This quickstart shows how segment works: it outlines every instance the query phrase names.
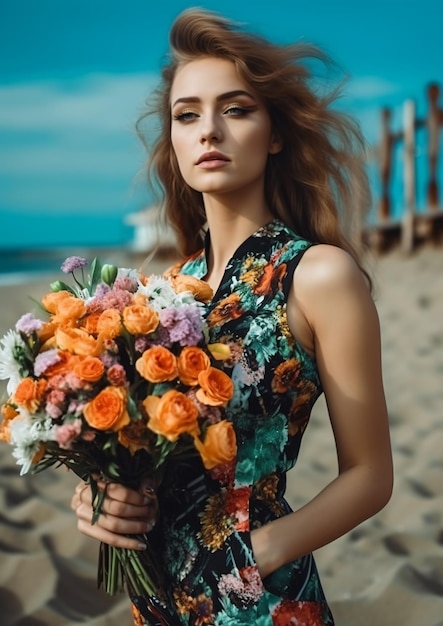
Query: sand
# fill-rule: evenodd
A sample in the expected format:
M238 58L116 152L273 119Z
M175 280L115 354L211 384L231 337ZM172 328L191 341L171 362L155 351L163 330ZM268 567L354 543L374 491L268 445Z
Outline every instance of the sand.
M395 251L372 262L376 280L376 302L382 325L384 376L390 419L395 468L395 486L392 500L379 514L332 544L318 551L316 557L324 587L338 626L443 626L443 248L424 248L408 258ZM77 623L92 626L129 626L131 622L126 597L110 598L95 588L97 544L77 533L74 516L69 507L70 496L77 479L63 469L51 470L36 476L20 477L8 447L2 443L0 447L0 626L72 626ZM333 478L336 471L334 443L324 404L320 401L315 407L297 466L289 477L288 498L293 506L300 506ZM21 284L0 287L0 334L4 333L29 306L27 294L37 297L46 291L50 276Z

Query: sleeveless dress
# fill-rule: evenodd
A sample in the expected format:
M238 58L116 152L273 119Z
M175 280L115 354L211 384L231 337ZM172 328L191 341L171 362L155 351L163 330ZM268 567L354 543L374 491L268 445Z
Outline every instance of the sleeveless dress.
M166 571L168 592L177 612L177 623L189 626L291 626L332 626L334 622L324 596L312 553L283 566L262 581L255 561L250 538L251 531L292 511L284 498L287 471L294 466L312 407L322 390L315 361L291 336L286 317L286 302L296 266L310 243L299 237L279 220L275 219L259 229L241 244L227 266L221 283L206 310L210 341L227 343L231 349L231 359L224 363L225 371L232 376L235 392L226 410L236 432L238 450L235 463L207 472L201 465L183 468L171 489L159 495L161 518L152 536ZM206 252L203 250L180 266L179 272L201 278L207 274ZM134 617L136 625L163 623L148 618L140 598L135 600Z

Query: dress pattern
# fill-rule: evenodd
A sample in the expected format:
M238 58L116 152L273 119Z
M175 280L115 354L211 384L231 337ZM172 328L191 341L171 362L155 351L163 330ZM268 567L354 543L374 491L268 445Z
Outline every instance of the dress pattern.
M231 350L231 358L223 364L234 383L235 393L226 410L236 432L238 449L237 458L230 464L207 472L200 463L184 468L172 489L159 493L161 520L154 531L155 543L163 560L169 590L181 624L188 626L291 626L333 626L333 619L325 599L312 554L308 554L280 568L262 581L255 561L250 538L250 531L291 512L284 498L286 474L296 463L303 434L308 423L312 407L322 390L315 361L295 340L290 332L286 316L286 302L296 266L310 243L299 237L279 220L275 219L259 229L241 244L227 266L223 278L206 311L210 341L227 343ZM202 251L179 266L176 271L204 279L207 272L206 251ZM145 624L139 609L135 608L136 624Z

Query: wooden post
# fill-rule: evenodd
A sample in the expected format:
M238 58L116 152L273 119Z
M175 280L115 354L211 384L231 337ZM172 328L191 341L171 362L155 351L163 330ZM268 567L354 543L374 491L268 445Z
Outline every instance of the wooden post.
M432 210L437 210L439 203L439 197L437 177L439 145L440 117L440 111L438 106L439 92L439 86L436 84L430 84L428 90L429 110L427 120L428 144L429 168L429 175L427 195L428 206Z
M414 222L416 206L416 182L415 159L415 104L413 100L409 100L404 103L403 114L404 138L404 199L405 207L402 222L401 247L405 253L409 253L413 250L414 244Z
M389 190L390 184L392 165L392 136L390 127L391 117L391 112L389 108L383 108L381 114L381 129L380 152L380 166L381 188L381 195L379 203L378 217L380 221L384 221L389 218L391 211Z

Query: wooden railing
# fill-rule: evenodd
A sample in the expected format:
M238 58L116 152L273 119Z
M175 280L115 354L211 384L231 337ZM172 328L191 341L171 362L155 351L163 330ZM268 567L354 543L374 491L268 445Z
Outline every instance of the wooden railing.
M381 188L376 219L373 224L365 226L363 230L363 238L372 247L382 251L398 245L408 254L420 243L432 241L441 243L443 239L443 210L441 203L438 176L438 164L440 149L440 132L443 125L443 108L439 108L439 86L434 83L429 85L427 91L428 111L426 116L421 119L417 118L415 104L412 100L405 101L403 108L403 128L397 132L391 130L392 116L390 108L381 109L381 138L378 151L378 159ZM426 150L428 178L426 182L425 205L421 207L417 206L416 139L417 130L423 128L426 132ZM394 151L399 143L402 150L403 160L403 205L400 216L394 217L391 187L393 182Z

